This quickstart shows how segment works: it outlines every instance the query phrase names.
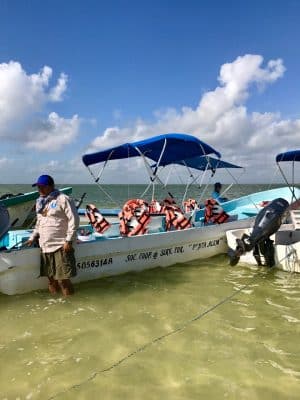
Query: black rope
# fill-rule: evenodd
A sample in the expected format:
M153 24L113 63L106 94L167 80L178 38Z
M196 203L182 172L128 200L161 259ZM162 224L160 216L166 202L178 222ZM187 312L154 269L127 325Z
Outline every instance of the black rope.
M134 350L108 367L98 371L93 372L90 376L81 382L73 385L63 391L59 392L48 398L48 400L52 400L58 397L71 390L76 389L89 382L93 380L98 375L108 372L117 367L124 362L139 353L143 351L147 348L160 341L187 328L190 324L202 318L206 315L213 311L220 306L224 304L230 300L249 286L259 275L255 275L243 286L239 289L234 292L206 310L192 318L186 321L180 326L158 337L157 337L143 345Z

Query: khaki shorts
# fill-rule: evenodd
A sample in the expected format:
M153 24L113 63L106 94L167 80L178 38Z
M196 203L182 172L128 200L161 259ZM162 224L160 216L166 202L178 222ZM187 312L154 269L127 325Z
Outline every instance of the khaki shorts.
M45 276L52 277L56 280L68 279L72 277L76 276L76 263L74 253L74 248L70 252L66 252L61 248L56 251L51 253L41 253L41 257L40 276Z

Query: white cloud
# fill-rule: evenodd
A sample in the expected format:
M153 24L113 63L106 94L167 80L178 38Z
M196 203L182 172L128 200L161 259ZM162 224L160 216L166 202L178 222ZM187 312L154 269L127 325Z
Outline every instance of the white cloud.
M300 121L292 121L282 120L278 113L249 113L246 107L246 102L251 93L252 86L256 87L261 91L284 75L285 67L281 59L269 60L264 67L262 56L247 54L221 66L218 80L220 84L214 90L204 93L200 99L198 106L194 109L190 107L182 107L180 111L173 109L155 112L156 122L151 124L139 119L130 127L122 128L117 126L107 128L102 135L95 138L91 144L90 151L106 148L128 141L139 140L156 134L170 132L182 132L192 134L207 142L221 151L224 159L228 158L232 161L234 156L236 163L243 162L250 163L251 159L263 165L269 156L270 164L276 162L271 158L284 147L288 145L291 149L295 144L296 148L300 141ZM259 156L264 155L259 162Z
M50 113L46 122L43 121L39 123L36 123L34 127L27 132L26 137L26 147L34 149L41 151L46 151L50 152L59 150L69 143L73 142L77 135L79 130L79 125L80 121L77 115L75 115L70 119L66 119L59 117L59 115L54 112Z
M45 65L39 72L30 75L25 72L20 63L13 61L8 62L0 64L0 137L3 142L14 142L23 143L25 148L41 150L50 152L58 150L71 143L76 137L78 133L80 121L77 115L69 119L65 119L61 117L56 113L52 112L44 119L43 114L44 110L48 104L62 101L64 93L67 89L68 75L61 73L55 86L50 86L50 82L52 75L52 69Z
M59 79L57 85L49 89L49 82L52 75L52 68L45 66L36 74L27 75L20 63L13 61L8 62L0 64L0 137L6 137L10 124L15 125L24 119L41 110L45 103L50 102L60 101L65 90L66 90L67 76L62 73ZM10 130L9 135L13 134Z
M129 126L112 126L105 129L102 134L94 138L86 152L91 152L110 147L129 141L140 140L157 134L169 132L182 132L194 135L220 150L225 159L244 166L255 166L255 173L250 176L249 181L268 181L275 164L275 155L279 152L299 147L300 137L300 120L286 120L278 113L262 113L257 110L251 113L247 108L247 101L254 89L264 90L283 76L286 71L282 59L264 61L262 56L248 54L236 58L233 62L223 64L217 78L219 83L215 88L200 95L198 105L194 108L183 105L179 110L171 108L154 112L155 122L151 123L139 118ZM75 115L67 119L53 112L43 116L49 105L61 101L67 89L68 76L61 72L56 84L51 87L52 68L45 66L37 73L31 75L26 73L19 62L0 63L0 141L14 146L16 141L24 144L19 148L22 155L17 164L19 171L30 157L28 154L35 150L43 152L57 152L56 159L44 163L37 158L30 173L35 177L42 170L51 172L55 176L61 177L60 181L79 182L86 181L87 176L80 159L69 153L69 158L75 159L72 166L64 157L64 152L58 153L77 138L82 119ZM115 166L107 182L122 182L119 166ZM5 158L5 147L2 146L0 166L9 162L8 151ZM138 167L131 175L140 182L141 171ZM117 111L113 117L124 119Z
M62 97L67 88L67 82L68 78L66 74L62 73L61 73L56 86L51 89L49 95L49 99L55 102L58 101L62 101L63 98Z

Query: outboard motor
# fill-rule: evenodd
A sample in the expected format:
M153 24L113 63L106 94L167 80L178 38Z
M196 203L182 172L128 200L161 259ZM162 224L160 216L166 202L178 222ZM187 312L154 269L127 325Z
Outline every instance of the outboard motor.
M259 212L255 220L254 226L251 235L244 234L241 239L236 240L237 245L235 250L229 249L228 254L230 261L230 265L233 266L237 264L240 258L240 256L252 250L258 265L267 265L271 267L275 265L274 254L274 249L273 242L269 237L276 232L281 225L283 216L290 204L283 198L277 198L272 201ZM261 258L261 253L265 259L265 264L262 263Z

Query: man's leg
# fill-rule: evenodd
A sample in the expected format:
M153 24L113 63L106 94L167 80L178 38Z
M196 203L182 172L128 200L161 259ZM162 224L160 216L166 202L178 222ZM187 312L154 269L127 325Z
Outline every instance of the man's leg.
M58 281L56 280L52 277L48 277L49 282L48 283L48 288L50 293L54 294L58 293L59 289L60 289Z
M74 288L70 279L63 279L60 283L60 285L62 293L64 296L68 296L74 294Z

